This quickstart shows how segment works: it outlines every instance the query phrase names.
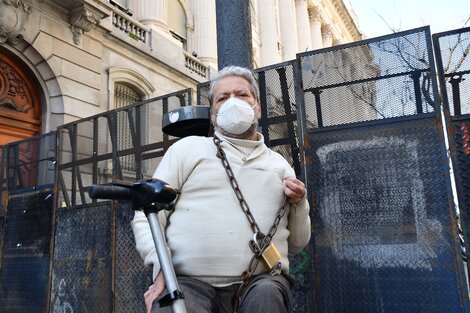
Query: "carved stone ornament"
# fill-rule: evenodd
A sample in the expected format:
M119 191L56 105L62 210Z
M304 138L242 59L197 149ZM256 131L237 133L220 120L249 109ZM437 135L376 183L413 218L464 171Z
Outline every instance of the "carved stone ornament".
M319 8L317 6L313 6L309 8L308 7L309 18L313 21L317 22L321 22L321 14Z
M323 24L325 25L322 25L321 31L323 36L327 37L331 37L333 35L331 26L327 24Z
M0 59L0 107L18 112L26 112L32 108L32 103L29 102L25 89L25 82L16 71L14 68Z
M0 0L0 43L8 42L12 44L16 44L23 38L23 34L24 26L32 10L30 5L21 0Z
M80 6L73 11L71 15L70 21L71 25L71 30L73 37L74 42L77 46L80 44L84 32L90 31L95 25L99 24L103 15L96 12L92 12L91 8L84 6Z

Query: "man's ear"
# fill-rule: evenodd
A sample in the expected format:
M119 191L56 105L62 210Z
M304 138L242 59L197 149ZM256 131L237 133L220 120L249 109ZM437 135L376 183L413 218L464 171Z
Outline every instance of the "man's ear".
M210 121L213 126L216 126L216 115L215 113L211 108L210 113Z
M260 101L256 101L256 104L254 109L255 111L255 115L257 119L260 119L261 117L261 106Z

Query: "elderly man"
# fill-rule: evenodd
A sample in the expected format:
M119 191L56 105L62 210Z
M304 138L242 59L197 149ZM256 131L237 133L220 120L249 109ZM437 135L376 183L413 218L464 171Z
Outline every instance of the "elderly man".
M288 255L300 252L308 243L311 234L308 202L304 184L296 178L293 170L283 157L265 146L262 134L257 131L257 122L261 114L257 84L251 71L244 68L232 66L223 69L212 83L209 95L212 104L211 121L215 130L213 138L191 136L181 139L169 148L153 176L164 181L181 191L173 211L163 219L160 212L160 222L165 223L167 241L180 288L184 294L186 307L189 312L288 312L291 304L291 279L288 273L289 267ZM132 225L136 241L136 246L146 265L153 265L154 283L144 295L148 312L170 312L170 307L159 309L156 300L165 288L165 284L146 218L142 212L136 212Z

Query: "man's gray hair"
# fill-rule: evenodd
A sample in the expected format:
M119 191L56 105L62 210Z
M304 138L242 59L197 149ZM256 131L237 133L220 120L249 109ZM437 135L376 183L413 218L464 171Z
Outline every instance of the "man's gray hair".
M218 72L217 78L211 81L210 89L208 95L211 106L213 103L214 90L216 85L219 80L228 77L239 77L244 79L249 82L250 86L250 90L254 96L256 101L259 101L259 89L258 84L254 76L252 71L246 68L237 66L226 66L222 70Z

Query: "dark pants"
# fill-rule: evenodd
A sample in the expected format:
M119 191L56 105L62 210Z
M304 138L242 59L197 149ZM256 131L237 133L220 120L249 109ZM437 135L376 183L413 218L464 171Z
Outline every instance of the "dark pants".
M285 313L290 312L292 298L291 293L291 285L287 278L282 275L275 276L265 275L259 275L254 278L245 289L241 297L239 308L239 313L258 313L262 312L281 313ZM217 288L203 282L187 277L178 277L178 281L179 287L185 296L184 302L188 313L232 313L238 291L240 284ZM171 313L171 307L160 308L156 300L153 305L152 313Z

